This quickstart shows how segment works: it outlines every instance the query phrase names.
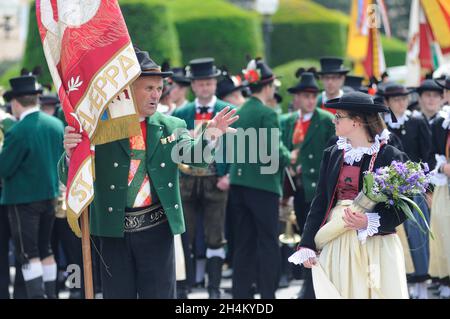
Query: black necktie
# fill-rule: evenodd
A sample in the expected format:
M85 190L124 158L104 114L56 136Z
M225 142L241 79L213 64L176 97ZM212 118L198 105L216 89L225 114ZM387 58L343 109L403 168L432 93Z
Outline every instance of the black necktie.
M209 113L209 107L207 106L199 106L198 109L201 115L202 114Z

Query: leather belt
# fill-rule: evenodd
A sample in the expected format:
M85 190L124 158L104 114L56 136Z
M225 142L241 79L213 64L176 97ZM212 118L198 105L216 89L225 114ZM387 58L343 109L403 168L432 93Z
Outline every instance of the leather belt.
M142 209L126 209L125 215L124 226L124 232L137 232L145 230L158 225L166 221L167 221L167 217L162 206L159 204L147 207L143 207Z

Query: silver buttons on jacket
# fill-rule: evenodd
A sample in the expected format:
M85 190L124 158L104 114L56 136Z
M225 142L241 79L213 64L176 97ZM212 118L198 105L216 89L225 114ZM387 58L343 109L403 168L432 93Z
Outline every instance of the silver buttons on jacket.
M310 170L311 173L314 173L315 171L314 167L313 169L312 167Z
M108 212L113 212L113 208L112 207L108 207Z
M237 174L239 176L243 175L242 174L242 170L243 169L239 168Z
M159 165L163 168L164 168L166 164L163 162Z
M174 206L175 209L178 209L179 207L178 203L177 205L176 203Z
M316 187L316 183L314 182L310 185L315 188Z
M313 159L313 154L309 154L308 157L309 159Z
M113 168L117 168L119 166L117 162L114 162L113 166L115 167Z
M169 189L170 188L174 187L173 186L173 185L170 181L168 184Z
M115 189L115 185L110 185L110 189L113 190Z

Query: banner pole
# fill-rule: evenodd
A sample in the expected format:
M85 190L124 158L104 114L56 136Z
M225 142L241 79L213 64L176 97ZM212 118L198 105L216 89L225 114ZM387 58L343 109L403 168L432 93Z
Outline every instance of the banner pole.
M91 247L90 243L89 220L89 209L87 208L81 213L81 217L82 244L83 266L84 275L85 295L85 299L94 299L93 281L92 268Z

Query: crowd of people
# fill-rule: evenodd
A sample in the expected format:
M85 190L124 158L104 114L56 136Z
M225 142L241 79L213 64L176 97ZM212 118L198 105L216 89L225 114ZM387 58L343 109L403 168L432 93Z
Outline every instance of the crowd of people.
M95 150L95 197L90 206L90 220L95 292L105 298L188 298L194 287L206 288L210 299L223 298L222 278L232 278L232 298L251 299L257 294L263 299L274 299L276 290L294 279L304 280L299 299L323 298L323 283L313 278L311 269L319 264L341 298L403 298L426 299L432 292L441 298L450 298L450 222L450 74L435 80L431 76L414 89L389 80L387 73L365 85L362 77L351 75L340 57L320 58L320 70L302 68L294 72L298 83L287 89L290 99L287 113L281 113L280 79L261 58L251 59L241 73L234 75L224 68L218 69L213 58L194 59L185 67L159 66L147 52L135 48L142 74L132 85L140 118L141 135L97 146ZM4 101L0 109L0 170L1 186L0 227L0 298L57 298L67 278L67 265L82 265L81 241L71 231L65 219L65 187L71 154L82 138L65 122L59 99L38 83L39 75L25 71L10 80L11 88L3 94ZM364 173L389 165L393 160L403 162L409 160L427 165L433 173L432 187L411 199L420 207L432 229L433 239L415 223L393 207L379 205L367 212L356 211L352 205L360 190ZM188 146L188 152L210 150L214 157L197 160L173 159L173 148L181 143ZM248 136L233 144L241 129L245 132L271 130L272 135L256 134L252 143L246 143ZM291 222L301 240L288 243L279 240ZM369 267L378 264L379 278L377 285L370 285L367 279ZM82 279L81 286L70 287L70 298L84 298ZM262 157L261 153L272 156L270 161L276 161L275 169ZM10 267L16 268L14 282L10 282Z

